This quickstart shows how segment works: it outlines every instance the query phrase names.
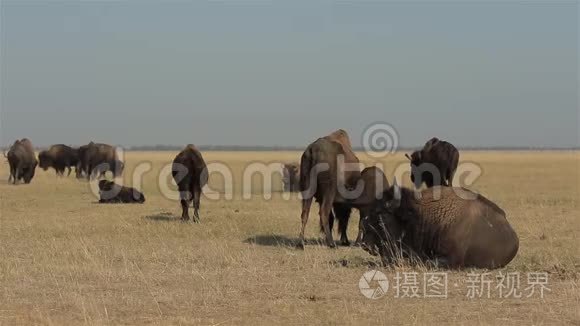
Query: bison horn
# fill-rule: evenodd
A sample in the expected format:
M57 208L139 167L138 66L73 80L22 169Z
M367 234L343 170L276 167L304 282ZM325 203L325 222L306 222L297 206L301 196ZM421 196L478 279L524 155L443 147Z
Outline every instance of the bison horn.
M405 153L405 157L410 161L411 161L411 158L408 153Z

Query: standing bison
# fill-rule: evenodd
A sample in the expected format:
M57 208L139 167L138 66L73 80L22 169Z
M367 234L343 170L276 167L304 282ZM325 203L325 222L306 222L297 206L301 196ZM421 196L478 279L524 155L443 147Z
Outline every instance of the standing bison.
M12 181L15 185L19 180L23 180L26 184L30 183L34 176L36 167L38 163L34 151L32 144L29 139L25 138L20 140L16 140L9 150L7 154L5 155L8 161L10 170L9 182Z
M504 211L488 199L463 188L455 188L438 186L416 193L412 190L398 187L396 184L385 192L382 200L377 201L373 212L363 220L364 233L363 238L363 248L372 254L381 256L384 263L388 263L396 256L409 254L417 256L422 259L436 260L452 268L471 267L489 269L501 268L509 263L517 254L519 246L518 237L508 222Z
M93 177L99 177L103 175L108 171L111 171L114 177L121 176L124 167L124 163L118 159L116 148L108 144L96 143L91 141L89 144L79 147L78 152L79 160L77 166L77 177L79 177L85 172L87 179L91 179Z
M299 165L295 163L287 163L282 166L283 172L283 190L286 192L295 192L299 190Z
M405 154L410 161L411 167L411 179L416 188L420 188L423 181L429 188L437 185L452 186L453 179L459 162L459 152L452 144L432 137L424 146L422 150L413 152L411 155Z
M194 145L189 144L177 155L173 161L172 168L172 176L178 186L180 194L180 201L182 209L182 220L187 221L190 219L189 214L189 204L193 201L194 213L194 222L199 223L200 221L199 211L200 207L200 200L202 189L208 182L208 173L206 164L199 150Z
M388 181L383 171L379 168L375 166L371 166L364 169L361 173L361 179L363 187L363 191L358 197L353 200L346 201L345 203L335 203L333 213L331 213L331 231L332 229L332 218L335 217L339 220L339 232L341 235L341 243L348 246L349 242L347 236L347 228L352 208L358 209L360 217L359 222L359 230L355 244L360 246L363 234L363 225L362 227L363 218L370 215L372 208L376 201L382 198L384 192L389 186Z
M335 203L345 202L348 198L343 198L354 190L353 194L362 187L356 187L361 176L358 157L354 154L347 132L340 129L325 137L320 138L308 146L302 156L300 166L300 190L302 194L302 208L301 219L302 223L299 247L304 248L304 234L313 198L320 206L319 214L321 227L325 234L326 242L329 247L335 247L330 224L330 215ZM337 217L341 232L346 230L346 226L340 224L343 218ZM348 245L345 232L341 236L344 245Z
M65 145L61 144L53 145L47 150L39 152L39 167L46 171L49 168L54 168L58 176L59 175L64 175L65 169L68 169L68 175L70 175L72 170L71 168L77 166L79 159L77 150Z

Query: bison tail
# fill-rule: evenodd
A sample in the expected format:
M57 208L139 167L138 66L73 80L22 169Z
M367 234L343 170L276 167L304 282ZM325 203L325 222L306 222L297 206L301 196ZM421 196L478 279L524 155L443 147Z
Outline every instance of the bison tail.
M302 192L308 191L310 188L310 177L312 166L312 162L313 156L309 147L303 154L301 158L300 169L299 189Z

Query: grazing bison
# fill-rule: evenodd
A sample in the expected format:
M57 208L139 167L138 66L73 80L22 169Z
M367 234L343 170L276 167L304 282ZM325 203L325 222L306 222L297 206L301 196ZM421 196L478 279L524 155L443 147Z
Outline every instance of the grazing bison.
M100 180L98 185L99 187L99 194L100 198L99 203L144 203L145 199L144 195L136 189L119 185L111 181L105 180Z
M34 151L32 144L28 138L24 138L20 140L16 140L9 150L5 155L8 161L10 170L9 182L12 181L15 185L19 180L23 180L26 184L30 183L34 176L36 167L38 163Z
M39 167L46 171L49 168L53 167L58 175L64 175L65 169L68 169L68 175L70 175L72 170L71 167L76 167L79 161L78 156L77 150L63 144L56 144L58 145L53 145L47 150L39 152Z
M300 166L300 190L302 194L302 211L301 215L302 227L301 227L299 248L304 248L304 234L313 198L320 206L320 223L325 235L327 245L331 248L335 247L330 226L330 217L334 204L346 201L345 195L355 194L359 190L358 183L360 176L359 160L354 153L347 132L340 129L325 137L320 138L308 146L302 156ZM339 225L339 229L346 230L346 226ZM346 233L340 236L346 240ZM338 218L340 224L343 218ZM343 241L344 246L348 243Z
M400 188L396 184L386 191L382 199L377 202L373 213L363 221L364 234L363 236L364 248L372 254L380 255L385 263L390 262L391 258L402 248L404 253L415 255L423 259L435 259L452 268L471 267L489 269L501 268L509 263L516 255L519 247L518 237L508 222L504 211L488 199L463 188L456 188L437 186L416 194L412 189Z
M182 220L186 221L190 219L188 210L190 202L193 202L194 212L194 222L199 223L200 221L199 213L200 205L200 200L202 189L208 182L208 173L206 164L199 150L194 145L189 144L177 155L173 161L172 170L172 175L178 187L180 194L180 201L182 209Z
M99 177L103 175L108 171L111 171L114 177L120 176L124 168L124 163L119 160L117 156L116 148L108 144L96 143L91 141L89 144L79 147L78 152L79 160L77 173L77 177L81 176L85 172L87 179L91 179L93 177Z
M295 163L287 163L283 165L283 178L282 180L284 185L283 190L286 192L295 192L299 190L299 165Z
M437 185L452 186L453 179L459 162L459 152L452 144L432 137L424 146L422 150L413 152L410 157L407 153L405 156L410 160L411 168L411 179L416 188L420 188L423 181L429 188Z
M76 168L76 177L80 179L81 178L88 175L86 169L87 164L86 163L86 153L88 148L90 144L85 145L81 146L80 147L76 149L78 158L78 160Z
M362 227L363 218L370 215L372 208L376 201L381 199L385 190L390 187L388 181L383 171L379 167L372 166L364 169L361 173L361 177L363 190L359 197L344 203L335 203L333 211L330 216L330 228L332 228L334 218L338 219L339 225L339 232L341 235L341 244L346 245L350 245L346 234L352 208L356 208L359 212L360 217L359 222L359 230L355 244L360 246L363 234L363 225Z

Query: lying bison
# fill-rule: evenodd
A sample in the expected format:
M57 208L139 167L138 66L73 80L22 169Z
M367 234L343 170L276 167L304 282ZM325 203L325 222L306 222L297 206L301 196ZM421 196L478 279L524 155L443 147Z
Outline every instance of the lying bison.
M283 184L283 190L286 192L295 192L299 190L299 165L295 163L285 163L282 168L283 172L283 176L282 180Z
M385 192L383 199L376 202L374 210L363 222L363 248L372 254L380 255L386 265L397 255L402 253L417 256L422 259L437 260L448 267L455 268L471 267L489 269L501 268L509 263L517 254L519 246L518 237L508 222L504 211L488 199L463 188L435 187L416 193L409 189L398 187L396 184Z
M70 175L72 170L71 168L77 166L79 159L77 150L63 144L56 144L58 145L53 145L47 150L39 152L39 167L46 171L48 168L52 168L56 171L57 175L64 175L65 170L68 169L68 175Z
M452 186L453 179L459 162L459 152L452 144L432 137L424 146L420 151L414 151L411 155L405 154L410 161L411 167L411 179L416 188L420 188L423 182L430 188L437 185Z
M145 199L144 195L136 189L119 185L111 181L105 180L100 180L98 185L99 187L99 194L100 198L99 203L144 203Z
M308 146L302 156L300 166L300 190L302 194L302 202L301 227L299 248L304 248L304 234L313 198L320 206L319 214L321 227L325 234L326 243L331 248L335 246L330 225L331 212L335 203L347 202L345 196L351 192L356 193L360 175L359 161L354 153L347 132L340 129L327 136L320 138ZM343 245L347 245L346 226L339 225ZM339 224L345 219L337 217Z
M108 171L111 171L114 177L120 176L124 168L124 163L118 159L116 148L108 144L96 143L91 141L89 144L79 147L78 152L79 160L77 166L77 177L83 176L81 175L85 173L88 180L94 177L99 177L103 175Z
M189 204L193 201L194 213L194 222L199 223L200 221L199 211L200 207L200 199L202 192L202 188L208 183L208 173L206 164L199 150L193 145L189 144L177 155L173 161L172 170L172 175L178 187L180 194L180 201L182 209L182 220L186 221L190 219L189 214Z
M25 138L16 141L5 155L8 161L10 170L9 182L17 183L17 181L23 180L26 184L30 183L34 176L36 167L38 163L34 151L32 144L29 139Z

